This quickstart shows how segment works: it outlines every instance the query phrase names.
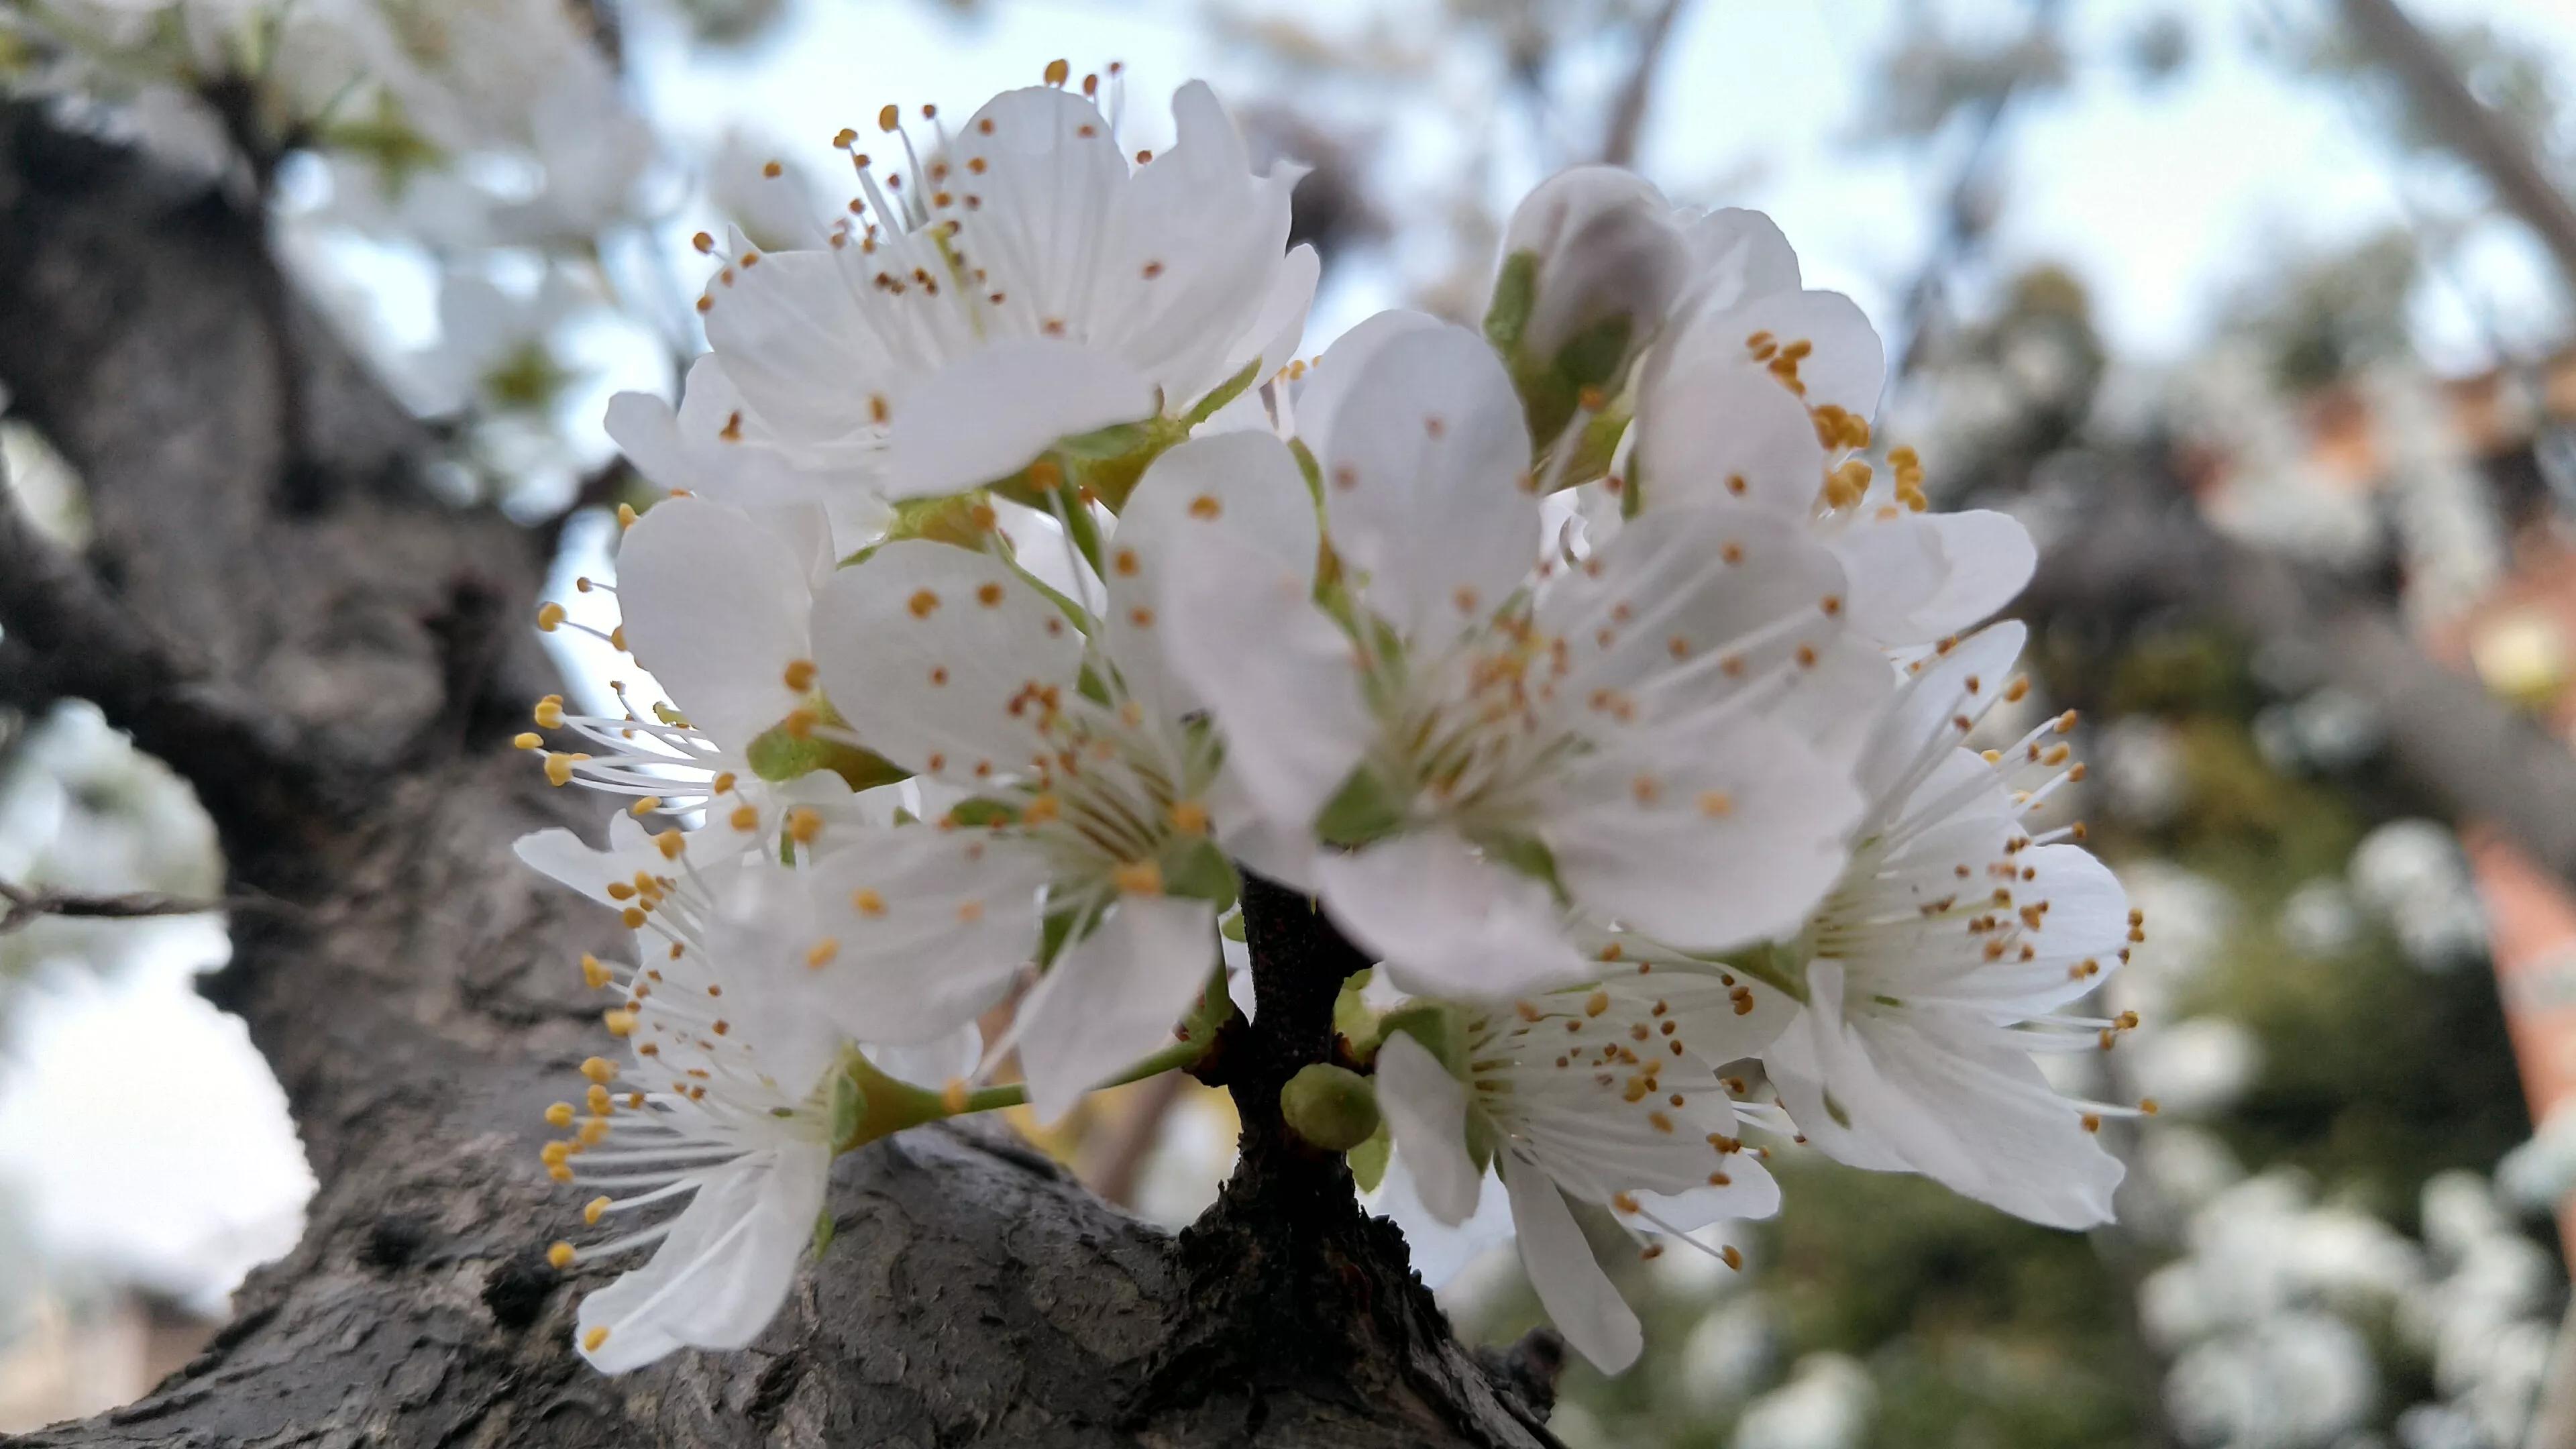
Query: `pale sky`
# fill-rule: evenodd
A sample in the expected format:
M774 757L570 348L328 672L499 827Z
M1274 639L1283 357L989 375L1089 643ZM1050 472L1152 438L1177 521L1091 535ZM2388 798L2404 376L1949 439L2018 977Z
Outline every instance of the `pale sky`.
M2283 249L2331 247L2402 219L2405 199L2365 123L2331 91L2290 81L2246 47L2249 29L2312 15L2320 1L2069 4L2078 55L2094 54L2160 9L2186 15L2195 41L2191 68L2157 87L2106 74L2030 105L2010 135L2011 202L1997 240L2003 261L2069 261L2087 281L2115 349L2150 362L2185 355L2233 288ZM0 1063L0 1178L13 1179L47 1248L65 1259L201 1295L222 1293L278 1236L307 1187L278 1094L240 1030L188 990L189 969L220 954L220 942L202 942L116 982L70 981L33 994ZM1195 75L1237 100L1258 94L1266 74L1218 41L1186 0L990 0L968 19L921 0L802 0L781 32L747 54L688 54L666 27L642 21L631 37L640 88L676 138L707 141L740 124L820 168L838 127L865 124L881 103L935 101L961 115L994 89L1034 81L1046 60L1065 55L1079 71L1116 57L1129 72L1129 144L1156 145L1169 89ZM1675 35L1642 165L1677 197L1769 209L1801 252L1810 284L1844 289L1882 318L1927 248L1928 199L1946 184L1949 154L1855 153L1848 143L1869 79L1860 63L1891 31L1899 0L1702 0ZM2465 371L2489 360L2483 312L2518 346L2563 335L2562 316L2538 249L2509 222L2478 230L2452 283L2425 289L2417 321L2435 365ZM1447 52L1425 84L1310 98L1342 115L1384 96L1389 178L1437 174L1491 88L1469 57ZM2411 0L2421 18L2487 17L2554 50L2560 75L2576 75L2576 4ZM1332 278L1305 350L1402 295L1401 263L1370 258ZM1409 19L1434 7L1349 0L1249 0L1248 8L1340 27L1383 15L1398 34L1437 48L1438 34ZM600 385L652 385L659 362L626 354L606 360ZM1494 178L1497 189L1524 187L1566 139L1529 137L1527 174ZM2417 182L2424 197L2460 194L2430 171ZM1579 69L1606 77L1616 60L1604 54Z

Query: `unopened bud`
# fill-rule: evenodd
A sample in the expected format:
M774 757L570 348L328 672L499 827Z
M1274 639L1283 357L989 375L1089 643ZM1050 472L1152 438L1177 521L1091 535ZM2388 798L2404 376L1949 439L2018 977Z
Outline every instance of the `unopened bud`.
M1640 343L1657 329L1688 276L1688 254L1671 206L1649 181L1617 167L1586 165L1560 172L1535 188L1512 215L1502 245L1507 267L1523 254L1533 258L1526 320L1508 348L1548 362L1585 334L1617 330L1628 344ZM1579 385L1608 385L1624 356L1596 375L1572 379Z
M1345 1068L1327 1063L1312 1063L1298 1071L1281 1089L1281 1110L1290 1128L1308 1143L1330 1151L1347 1152L1369 1139L1378 1129L1380 1118L1371 1081Z

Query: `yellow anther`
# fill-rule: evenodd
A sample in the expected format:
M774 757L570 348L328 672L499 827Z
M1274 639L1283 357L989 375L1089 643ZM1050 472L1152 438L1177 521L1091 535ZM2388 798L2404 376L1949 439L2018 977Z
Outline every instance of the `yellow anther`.
M606 1325L597 1325L585 1331L582 1338L582 1344L585 1351L596 1353L609 1338L610 1330Z
M611 1199L605 1196L595 1198L585 1205L583 1211L583 1218L586 1225L596 1225L603 1214L611 1204Z
M1624 1191L1614 1193L1611 1199L1611 1206L1619 1213L1633 1215L1640 1211L1639 1203L1633 1195Z
M907 609L914 618L926 618L938 608L940 600L937 593L930 589L924 588L915 591L907 600Z
M569 1141L550 1141L541 1148L541 1161L551 1168L566 1165L573 1149Z
M710 782L710 791L715 794L731 793L736 783L736 776L730 771L718 773Z
M607 1137L612 1123L604 1116L593 1116L584 1119L578 1133L578 1139L583 1146L596 1146Z
M729 824L737 831L750 832L758 829L760 822L759 810L748 803L735 807L728 817Z
M805 959L809 969L819 970L829 965L839 954L840 946L836 939L826 938L816 942L808 951Z
M550 1106L543 1116L549 1126L559 1129L569 1127L574 1120L575 1110L571 1103L559 1102Z
M1743 1261L1741 1252L1733 1244L1721 1247L1719 1255L1721 1259L1731 1269L1741 1271Z
M819 715L810 708L799 708L790 712L781 723L781 727L791 738L801 740L810 738L820 721Z
M1606 991L1596 991L1587 999L1584 1009L1587 1016L1597 1017L1605 1013L1611 1003L1609 995Z
M677 828L671 828L655 835L653 839L658 850L665 859L677 860L685 852L686 844L683 832Z
M786 832L793 841L800 844L810 844L819 834L823 824L821 814L810 806L796 806L787 811L785 817Z
M613 1008L603 1013L603 1023L612 1036L623 1038L631 1034L636 1023L636 1016L634 1012L620 1008Z
M787 689L802 695L812 688L818 668L812 661L799 659L787 665L782 677Z
M1047 63L1044 72L1045 83L1051 86L1063 86L1067 81L1070 74L1068 61L1057 59Z
M1711 819L1722 818L1732 813L1733 804L1731 793L1720 790L1702 791L1698 798L1698 805L1703 815Z
M876 890L862 887L854 890L851 896L852 907L863 916L874 918L884 916L886 908L883 898Z
M604 987L614 978L611 971L593 955L585 953L581 958L580 964L585 984L594 990Z
M891 133L897 131L900 125L900 111L898 105L888 104L881 107L878 117L878 122L881 132Z
M564 723L564 698L558 694L551 694L542 698L532 709L533 720L543 729L561 729Z
M551 1266L559 1271L569 1269L575 1260L576 1254L573 1244L566 1241L558 1241L551 1245L547 1252L547 1259Z
M617 508L616 514L621 530L632 526L637 520L639 516L631 504L621 502Z
M1040 825L1059 818L1061 812L1060 799L1051 793L1041 793L1031 798L1022 811L1022 823L1029 825Z
M520 733L514 737L512 743L518 749L525 751L541 749L545 743L543 737L532 731Z
M546 1168L549 1179L557 1183L571 1183L574 1179L574 1174L567 1163L552 1163Z
M569 783L573 775L574 764L588 757L575 753L554 753L546 756L544 763L544 772L550 784L559 787Z
M647 922L648 914L642 907L627 907L621 914L621 920L627 929L640 931Z
M566 620L567 612L561 604L550 601L542 605L537 615L537 626L541 632L552 632Z
M1175 831L1193 836L1206 834L1210 824L1209 813L1204 805L1194 800L1187 800L1174 803L1168 811L1170 824Z
M943 1089L941 1098L943 1107L950 1115L962 1114L968 1107L969 1088L963 1078L951 1078Z
M1156 862L1145 860L1124 862L1112 870L1112 880L1121 893L1138 895L1159 895L1163 888L1162 872Z
M661 797L648 795L640 798L629 807L629 814L639 818L660 808L662 804Z
M593 1083L585 1092L585 1105L590 1113L595 1116L606 1116L611 1112L613 1104L612 1095L605 1085Z
M605 1083L613 1080L617 1074L615 1066L604 1058L593 1056L585 1060L580 1067L581 1074L592 1082Z

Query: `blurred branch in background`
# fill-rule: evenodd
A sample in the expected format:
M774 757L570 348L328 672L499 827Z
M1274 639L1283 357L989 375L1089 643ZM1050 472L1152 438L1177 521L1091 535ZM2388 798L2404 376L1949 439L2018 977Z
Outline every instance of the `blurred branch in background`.
M2576 205L2542 165L2527 142L2473 92L2439 45L2392 0L2341 0L2341 9L2353 33L2402 84L2416 111L2459 157L2485 176L2500 203L2529 225L2552 256L2571 290L2576 290Z

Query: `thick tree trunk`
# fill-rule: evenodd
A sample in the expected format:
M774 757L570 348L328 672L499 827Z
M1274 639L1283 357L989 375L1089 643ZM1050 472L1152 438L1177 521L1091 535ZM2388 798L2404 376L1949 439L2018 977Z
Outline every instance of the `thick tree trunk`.
M255 216L20 109L0 108L0 383L85 477L97 534L87 566L48 555L22 524L0 530L0 704L86 696L194 783L221 830L236 882L287 904L235 924L235 956L208 993L241 1016L282 1082L321 1186L301 1245L245 1285L236 1319L198 1360L130 1407L11 1441L25 1446L287 1444L536 1446L1224 1444L1544 1445L1545 1345L1482 1368L1452 1341L1389 1226L1355 1209L1341 1163L1297 1150L1276 1120L1277 1083L1331 1048L1330 992L1350 953L1296 899L1256 886L1252 928L1314 969L1321 987L1262 981L1263 1020L1224 1047L1248 1125L1241 1170L1207 1220L1175 1240L1115 1212L1005 1133L973 1127L920 1129L843 1159L831 1191L837 1234L756 1347L603 1379L571 1352L572 1303L594 1283L567 1281L541 1255L577 1212L538 1166L542 1111L604 1040L573 961L615 937L613 920L514 867L512 838L547 823L597 830L597 803L549 790L505 739L549 676L528 628L545 540L490 511L441 505L418 485L431 440L294 301L271 263Z

